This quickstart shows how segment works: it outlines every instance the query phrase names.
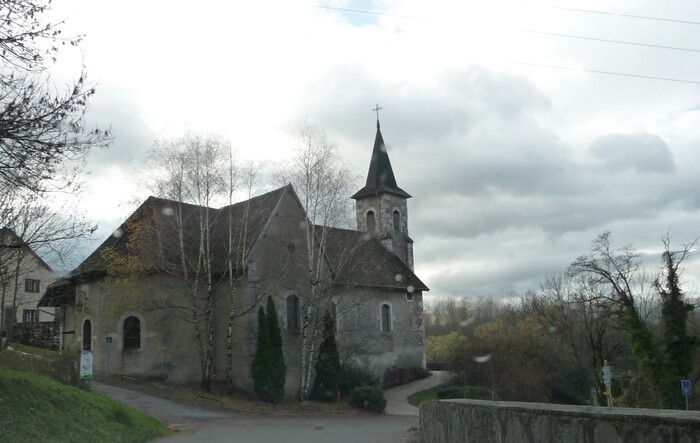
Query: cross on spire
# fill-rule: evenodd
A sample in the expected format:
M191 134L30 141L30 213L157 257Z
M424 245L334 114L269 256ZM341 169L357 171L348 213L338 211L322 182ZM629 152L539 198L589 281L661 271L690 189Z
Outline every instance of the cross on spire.
M379 111L384 109L377 104L376 104L374 109L371 110L375 112L376 112L377 116L377 122L379 125Z

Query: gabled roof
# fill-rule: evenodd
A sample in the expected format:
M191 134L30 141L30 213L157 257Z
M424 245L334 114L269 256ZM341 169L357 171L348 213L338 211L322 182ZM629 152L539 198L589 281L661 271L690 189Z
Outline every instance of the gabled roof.
M429 291L429 289L399 257L385 248L377 238L365 232L336 228L328 228L326 252L332 265L335 266L335 281L337 285L361 286L402 290Z
M151 246L160 246L159 256L150 257L158 261L161 266L179 266L181 262L179 249L163 247L163 242L171 242L181 230L185 234L184 243L187 256L194 260L199 249L199 232L200 220L208 209L212 239L212 255L215 265L215 271L223 271L226 267L225 262L229 248L229 220L234 238L232 246L234 250L248 250L256 239L288 185L251 199L218 209L204 207L151 196L108 238L82 263L69 276L98 271L107 271L101 252L106 248L112 246L120 252L126 252L129 240L134 233L130 226L134 223L144 223L145 228L154 229L151 233L159 237L159 244ZM175 228L180 219L184 226L182 230ZM244 227L244 215L247 210L247 221Z
M0 229L0 249L7 248L22 248L33 256L37 260L38 264L50 272L54 271L34 250L34 249L19 236L17 235L15 231L6 227L4 227Z
M284 192L288 189L289 185L245 201L218 209L204 207L150 196L128 217L126 221L77 267L64 278L49 286L39 306L54 306L69 294L76 281L87 281L107 275L108 265L104 258L104 252L111 247L118 253L125 254L129 252L129 239L141 234L134 228L144 229L149 241L138 251L146 270L180 272L182 268L181 252L177 245L178 232L182 232L185 256L188 263L196 263L199 246L200 221L207 211L210 218L213 270L216 274L226 272L229 249L229 219L231 223L232 241L232 249L246 256L253 244L258 238L262 230ZM178 223L182 223L184 229L177 229ZM247 223L242 222L247 211Z
M377 130L369 169L366 184L361 190L354 194L351 198L356 199L381 193L388 193L407 198L412 197L408 193L398 187L389 158L388 154L380 129L379 119L377 121Z
M147 271L150 265L152 271L181 272L181 251L177 247L177 234L182 231L185 257L191 263L196 263L199 246L199 220L208 212L211 227L213 270L218 275L227 271L229 251L239 254L236 262L246 258L262 233L284 195L296 196L291 185L283 187L243 202L217 209L207 208L160 198L150 197L129 216L126 221L77 267L66 277L48 286L39 306L57 306L74 295L75 284L80 281L89 281L106 275L108 267L103 254L109 247L122 254L129 254L130 239L145 232L149 241L138 252ZM419 291L427 291L425 284L395 255L384 248L379 241L366 233L336 228L324 228L328 230L326 255L334 271L337 284L406 290L410 287ZM229 232L234 232L233 247L229 250ZM181 222L185 229L176 229L176 223ZM233 225L229 231L229 219Z

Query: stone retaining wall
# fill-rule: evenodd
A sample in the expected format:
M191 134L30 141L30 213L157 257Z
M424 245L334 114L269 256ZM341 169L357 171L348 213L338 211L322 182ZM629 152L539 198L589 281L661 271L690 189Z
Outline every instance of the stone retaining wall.
M472 400L443 400L426 402L420 405L420 434L422 443L474 442L487 443L543 443L547 442L588 443L600 442L605 443L631 442L638 443L685 443L700 442L700 411L680 411L572 406L533 403L499 402Z

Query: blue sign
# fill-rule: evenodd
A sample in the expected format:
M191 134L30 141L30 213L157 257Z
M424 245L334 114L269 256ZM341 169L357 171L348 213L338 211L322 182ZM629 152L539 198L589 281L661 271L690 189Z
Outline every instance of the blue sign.
M106 342L107 344L111 344L112 342L112 338L111 336L107 336L106 338Z
M692 390L691 388L691 384L690 380L685 379L687 380L681 380L681 387L683 396L687 397L691 395Z

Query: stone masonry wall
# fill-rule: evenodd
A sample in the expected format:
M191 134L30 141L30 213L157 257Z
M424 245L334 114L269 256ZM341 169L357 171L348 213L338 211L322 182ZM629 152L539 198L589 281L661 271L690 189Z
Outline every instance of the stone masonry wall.
M420 405L420 430L422 443L472 442L491 443L560 443L592 443L596 442L613 443L631 442L638 443L666 442L681 443L700 442L700 411L679 411L573 406L532 403L498 402L471 400L444 400L426 402Z

